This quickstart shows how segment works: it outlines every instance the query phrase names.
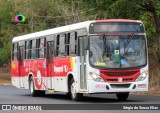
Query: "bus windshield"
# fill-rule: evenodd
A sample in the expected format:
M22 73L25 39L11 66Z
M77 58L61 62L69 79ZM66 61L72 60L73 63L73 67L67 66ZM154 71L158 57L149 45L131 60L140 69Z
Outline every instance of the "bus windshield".
M108 68L131 68L145 65L147 61L146 45L145 36L143 35L135 35L131 34L133 35L129 35L111 36L104 35L98 36L90 36L90 62L92 66Z

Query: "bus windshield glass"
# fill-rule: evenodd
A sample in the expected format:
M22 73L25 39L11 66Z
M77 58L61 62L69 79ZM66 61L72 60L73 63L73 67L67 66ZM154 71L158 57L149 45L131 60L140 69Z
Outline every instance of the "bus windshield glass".
M143 24L139 23L123 22L116 22L108 23L110 22L104 23L106 22L102 22L100 23L91 23L89 29L89 33L92 34L97 34L101 33L105 34L103 33L114 32L135 32L144 33L144 28Z
M135 35L131 34L133 35L129 35L111 36L104 35L98 36L90 36L90 62L92 66L102 67L107 68L130 68L142 66L146 64L147 60L146 43L145 36L143 35Z

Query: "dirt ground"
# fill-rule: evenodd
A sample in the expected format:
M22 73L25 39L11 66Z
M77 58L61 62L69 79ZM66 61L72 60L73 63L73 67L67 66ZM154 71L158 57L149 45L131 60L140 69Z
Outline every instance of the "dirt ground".
M0 85L10 85L11 84L10 73L0 73Z
M10 85L11 83L11 75L10 70L6 68L7 69L1 68L0 69L0 85Z
M1 68L0 69L0 85L10 85L11 83L11 75L9 66Z

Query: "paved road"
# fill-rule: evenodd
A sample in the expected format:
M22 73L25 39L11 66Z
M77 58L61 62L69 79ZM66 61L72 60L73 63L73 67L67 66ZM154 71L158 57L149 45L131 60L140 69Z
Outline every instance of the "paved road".
M160 96L155 96L137 95L130 95L127 101L123 102L119 102L114 94L100 94L88 95L84 95L84 96L83 100L79 102L75 102L70 100L65 93L62 93L48 94L44 97L32 97L29 95L29 91L24 89L17 89L16 87L10 86L2 86L1 84L0 89L0 104L42 104L40 103L47 104L98 104L96 105L101 104L160 104ZM139 111L126 111L122 110L117 112L120 113L126 113L130 112L132 113L136 113ZM159 113L160 111L149 111L143 110L142 113L151 113L149 112L155 113ZM82 113L97 113L97 110L93 111L86 110L85 112ZM82 111L74 111L72 109L69 113L79 113ZM55 111L53 112L59 113L65 112L62 110L63 111L57 110L59 111ZM99 113L106 113L106 111L100 110ZM116 111L111 110L110 113L114 113L118 111ZM29 113L29 111L24 111L25 113ZM47 111L50 112L54 113L52 112L54 111ZM39 111L36 113L40 113Z

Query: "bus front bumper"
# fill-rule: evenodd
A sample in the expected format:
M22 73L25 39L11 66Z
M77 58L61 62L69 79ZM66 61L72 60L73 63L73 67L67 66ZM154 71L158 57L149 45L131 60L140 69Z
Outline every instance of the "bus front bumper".
M146 80L135 82L124 82L118 83L120 82L97 82L95 81L90 79L89 81L88 79L88 93L113 93L124 92L128 92L143 91L148 91L148 78L144 79Z

